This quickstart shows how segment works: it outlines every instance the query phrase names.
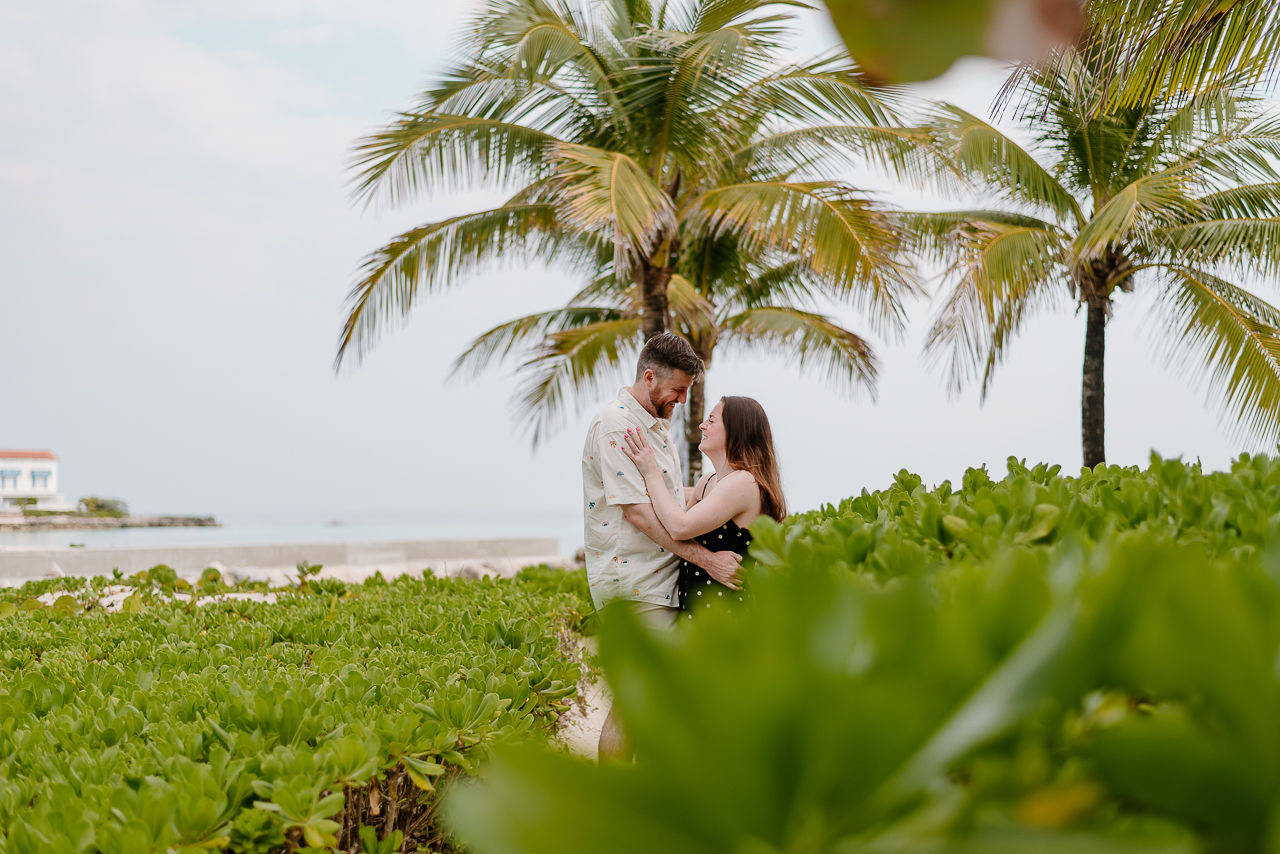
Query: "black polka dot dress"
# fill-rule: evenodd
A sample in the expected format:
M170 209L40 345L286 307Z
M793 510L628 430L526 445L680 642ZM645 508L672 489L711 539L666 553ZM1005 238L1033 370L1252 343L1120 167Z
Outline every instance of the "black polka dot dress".
M746 604L745 591L736 591L712 579L705 570L686 560L681 560L678 584L682 619L692 619L695 614L708 612L714 608L724 607L731 611ZM751 534L731 520L719 527L694 539L710 551L732 551L745 555L751 540Z

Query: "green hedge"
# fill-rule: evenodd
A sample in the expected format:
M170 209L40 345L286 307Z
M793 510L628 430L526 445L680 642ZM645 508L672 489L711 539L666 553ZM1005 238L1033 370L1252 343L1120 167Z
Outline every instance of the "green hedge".
M602 615L602 660L637 757L635 765L599 767L536 749L499 749L484 785L461 790L449 801L455 827L482 852L831 852L1280 851L1280 461L1242 456L1230 472L1202 473L1198 466L1154 458L1147 469L1109 467L1064 478L1057 468L1010 461L1008 474L996 483L981 469L932 489L904 471L891 487L777 523L757 521L748 578L753 604L744 614L715 613L670 636L651 636L623 610Z
M1214 560L1252 559L1269 539L1280 507L1280 461L1243 455L1228 472L1201 473L1199 466L1153 456L1149 468L1100 467L1077 478L1061 476L1059 466L1039 465L1031 468L1011 457L1005 479L994 483L984 469L968 469L958 489L948 481L929 491L916 475L901 471L890 488L872 493L864 489L860 495L812 512L793 515L779 526L764 518L753 530L756 540L752 553L769 566L824 564L869 572L880 578L927 573L960 563L989 561L1003 549L1019 545L1038 553L1051 551L1064 540L1099 544L1125 531L1145 531L1181 544L1198 542Z
M377 576L361 586L307 576L299 587L278 592L278 604L216 598L199 603L199 596L264 589L264 584L227 588L212 569L193 587L164 566L123 582L137 588L121 612L109 613L97 606L107 582L58 579L0 593L0 850L12 854L125 854L223 848L242 853L305 847L378 850L380 838L411 849L444 844L436 817L436 786L456 775L473 775L495 742L546 738L574 696L579 675L574 629L590 606L579 594L580 579L543 568L509 581L466 581L402 577L389 584ZM41 607L34 595L69 588L51 607Z

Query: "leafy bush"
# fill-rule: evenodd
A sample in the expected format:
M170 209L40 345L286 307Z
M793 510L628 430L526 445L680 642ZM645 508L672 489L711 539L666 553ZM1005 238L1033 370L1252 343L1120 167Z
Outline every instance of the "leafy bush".
M544 564L523 568L516 576L520 581L548 594L571 594L580 605L574 612L574 629L579 635L588 636L595 633L595 612L588 579L585 569L567 571Z
M87 496L80 499L78 503L80 512L88 515L95 516L121 518L129 515L129 509L127 503L121 499L110 499L93 496Z
M768 566L823 564L870 572L881 578L924 573L959 563L988 561L1002 549L1021 545L1042 552L1073 536L1097 544L1125 531L1146 530L1183 542L1199 542L1215 559L1254 555L1272 533L1272 516L1280 510L1280 460L1243 455L1228 472L1201 473L1199 467L1154 456L1147 470L1114 466L1083 471L1079 478L1061 477L1058 466L1037 465L1033 469L1010 457L1005 479L994 483L984 469L968 469L958 491L948 482L927 491L918 477L902 470L891 487L788 518L782 526L765 519L753 526L753 555Z
M0 851L9 854L123 854L219 848L250 854L300 847L384 850L378 845L401 834L408 849L442 845L435 788L460 775L473 775L495 743L548 736L575 693L579 670L568 629L584 606L574 594L548 593L544 583L403 578L370 587L309 580L308 589L275 590L278 604L213 596L235 592L211 569L194 586L162 565L130 579L60 579L0 592ZM104 611L103 596L123 583L133 588L121 612ZM51 607L32 597L64 590Z
M890 487L778 523L757 521L748 577L754 604L744 615L716 613L667 637L650 635L624 610L606 612L601 624L603 665L637 756L636 764L599 766L515 744L498 750L484 785L459 789L449 802L454 825L481 852L694 852L1275 851L1280 843L1280 688L1276 665L1280 639L1280 460L1242 457L1229 472L1204 474L1195 466L1154 458L1147 469L1102 467L1073 478L1011 460L1007 477L994 483L983 470L969 470L958 490L945 483L931 491L904 471Z

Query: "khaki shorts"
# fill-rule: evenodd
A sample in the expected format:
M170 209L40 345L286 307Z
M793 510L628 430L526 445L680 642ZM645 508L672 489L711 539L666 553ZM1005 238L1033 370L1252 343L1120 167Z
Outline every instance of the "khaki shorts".
M632 611L640 620L643 624L652 629L670 630L674 627L677 617L680 612L678 608L662 605L629 600L628 603Z

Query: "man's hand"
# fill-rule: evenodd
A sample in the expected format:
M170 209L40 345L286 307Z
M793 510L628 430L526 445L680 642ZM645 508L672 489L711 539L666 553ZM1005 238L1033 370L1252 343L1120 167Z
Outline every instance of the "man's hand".
M742 556L736 552L728 551L710 552L710 558L700 564L714 580L734 590L741 590L741 583L740 564Z
M675 541L658 520L651 504L623 505L624 518L656 544L706 570L713 579L735 590L741 590L739 566L741 555L731 551L712 552L694 540Z

